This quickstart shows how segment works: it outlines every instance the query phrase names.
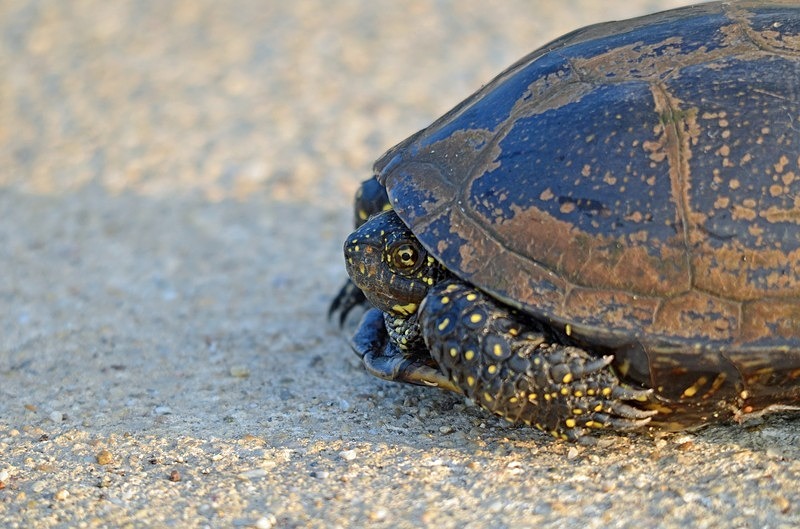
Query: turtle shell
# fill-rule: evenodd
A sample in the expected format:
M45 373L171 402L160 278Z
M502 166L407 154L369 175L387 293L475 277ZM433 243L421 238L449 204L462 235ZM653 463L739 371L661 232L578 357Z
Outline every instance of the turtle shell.
M575 31L526 56L440 119L386 153L376 164L378 179L386 186L393 208L424 245L450 271L501 300L547 322L579 342L617 351L635 350L645 354L631 357L645 373L658 355L672 366L694 366L708 350L718 351L738 364L800 366L800 4L794 1L714 2L624 21L601 24ZM704 358L717 364L720 355Z

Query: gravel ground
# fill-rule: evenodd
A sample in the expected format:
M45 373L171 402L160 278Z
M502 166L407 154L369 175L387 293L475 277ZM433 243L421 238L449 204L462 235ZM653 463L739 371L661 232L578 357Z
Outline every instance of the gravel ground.
M682 5L679 1L522 0L488 8L485 0L457 2L186 0L56 2L6 0L0 4L0 262L0 526L11 528L78 527L646 527L796 527L800 522L800 421L786 416L662 437L608 436L595 448L574 446L490 417L453 395L380 381L365 374L339 331L325 320L327 304L344 279L340 243L349 230L352 194L379 153L437 117L524 53L577 26Z

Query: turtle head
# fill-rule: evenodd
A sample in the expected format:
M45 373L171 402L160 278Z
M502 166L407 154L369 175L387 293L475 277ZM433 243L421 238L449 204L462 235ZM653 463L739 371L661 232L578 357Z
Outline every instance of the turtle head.
M361 289L370 303L381 311L405 318L414 314L427 293L428 289L444 275L444 269L424 248L410 230L400 219L394 211L388 210L373 216L349 236L344 245L344 249L347 272L355 285Z

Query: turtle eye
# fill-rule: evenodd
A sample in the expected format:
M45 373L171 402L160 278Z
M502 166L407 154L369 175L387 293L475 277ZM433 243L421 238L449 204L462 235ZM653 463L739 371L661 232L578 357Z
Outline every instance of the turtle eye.
M416 246L404 241L390 248L391 263L400 270L406 270L413 269L420 261L420 251Z

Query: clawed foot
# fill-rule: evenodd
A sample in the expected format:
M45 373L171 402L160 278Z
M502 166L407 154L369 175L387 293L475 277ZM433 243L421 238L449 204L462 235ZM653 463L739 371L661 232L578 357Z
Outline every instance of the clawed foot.
M653 391L648 389L636 389L622 385L609 366L613 360L612 356L593 357L580 348L553 344L542 344L528 354L522 351L521 359L528 358L528 366L523 370L505 369L507 379L501 386L507 388L510 381L515 393L507 399L517 401L506 406L506 414L513 413L522 421L564 439L586 441L592 430L609 429L620 431L636 430L645 426L657 412L639 408L635 404L647 401Z
M338 325L342 327L349 313L354 309L358 307L366 307L368 303L364 294L353 282L348 279L342 287L331 303L328 312L328 318L331 319L338 313Z
M461 389L454 385L451 380L442 373L426 351L413 348L401 349L395 341L389 339L389 334L385 326L383 313L373 308L365 313L351 343L352 348L361 359L367 371L371 374L383 379L420 385L431 386L460 393Z

